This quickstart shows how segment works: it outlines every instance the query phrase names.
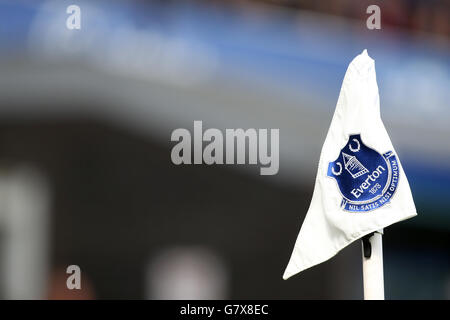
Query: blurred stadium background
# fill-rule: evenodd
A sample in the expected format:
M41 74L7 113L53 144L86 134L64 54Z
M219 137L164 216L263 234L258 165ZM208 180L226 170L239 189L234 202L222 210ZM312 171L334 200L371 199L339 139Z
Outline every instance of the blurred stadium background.
M381 99L382 116L410 181L419 216L386 229L384 238L386 298L394 299L450 299L450 108L450 54L449 1L441 0L352 1L348 0L315 1L0 1L0 299L122 298L153 299L202 298L293 299L362 299L361 249L358 241L330 260L285 282L281 278L312 195L317 162L348 63L365 48L375 60ZM206 128L280 128L280 170L278 176L260 176L256 166L174 166L170 160L170 133L177 127L192 130L193 120L202 120ZM74 263L82 269L82 291L67 291L65 268ZM81 6L81 30L66 29L66 7L72 3ZM382 30L366 29L366 8L373 3L381 8Z

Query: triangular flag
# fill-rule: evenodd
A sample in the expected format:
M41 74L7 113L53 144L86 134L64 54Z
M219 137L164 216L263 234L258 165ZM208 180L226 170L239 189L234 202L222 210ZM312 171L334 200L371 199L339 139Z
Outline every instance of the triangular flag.
M308 268L328 260L349 244L365 235L384 228L394 223L417 215L407 178L380 117L379 97L374 63L365 50L350 63L345 75L334 115L321 152L312 200L294 247L293 253L283 276L286 279Z

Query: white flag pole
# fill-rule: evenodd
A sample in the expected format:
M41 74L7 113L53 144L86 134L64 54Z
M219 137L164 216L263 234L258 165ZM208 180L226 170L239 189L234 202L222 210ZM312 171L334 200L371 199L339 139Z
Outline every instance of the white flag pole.
M362 238L362 244L363 275L364 295L364 300L384 300L384 286L383 263L382 238L383 229L366 236Z

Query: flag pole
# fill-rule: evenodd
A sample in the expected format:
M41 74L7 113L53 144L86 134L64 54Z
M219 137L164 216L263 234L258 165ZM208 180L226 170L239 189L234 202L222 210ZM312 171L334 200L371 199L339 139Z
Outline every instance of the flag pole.
M364 295L364 300L384 300L384 286L383 263L382 238L383 230L379 230L375 232L365 236L362 239L362 254Z

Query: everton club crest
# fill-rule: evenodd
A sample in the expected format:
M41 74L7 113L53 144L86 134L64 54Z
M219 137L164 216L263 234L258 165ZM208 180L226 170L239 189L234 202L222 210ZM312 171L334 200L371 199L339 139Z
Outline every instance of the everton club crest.
M341 208L347 211L356 212L361 212L370 211L381 207L390 201L393 196L398 185L399 173L398 163L396 157L392 151L381 154L365 145L362 140L360 134L350 136L346 144L335 161L329 163L327 175L335 179L343 198L341 204Z

